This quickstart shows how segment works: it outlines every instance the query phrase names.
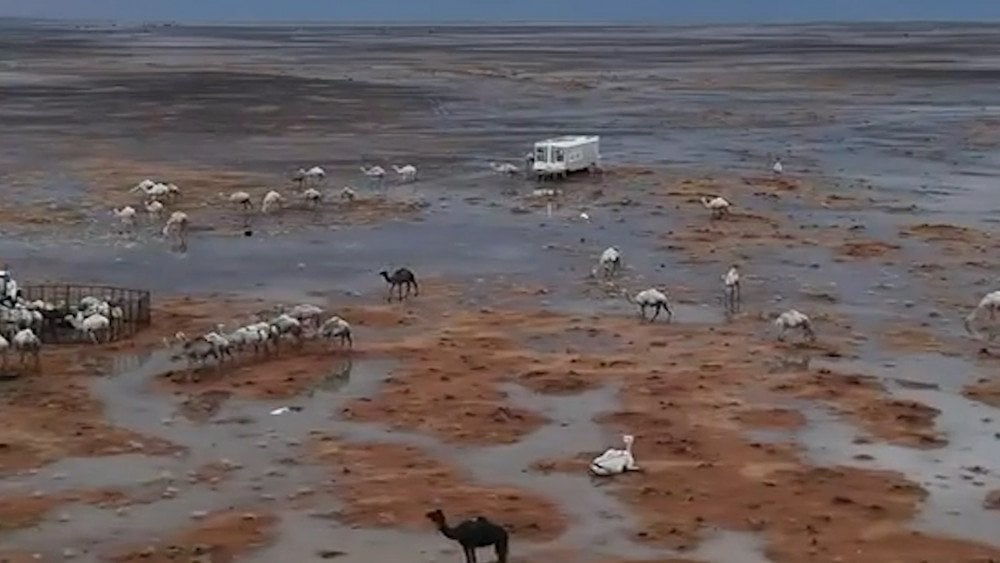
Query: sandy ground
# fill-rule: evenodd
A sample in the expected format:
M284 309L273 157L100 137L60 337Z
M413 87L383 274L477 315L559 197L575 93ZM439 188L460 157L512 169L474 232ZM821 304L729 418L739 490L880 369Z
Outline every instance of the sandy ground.
M0 132L0 146L10 146L0 221L7 235L0 257L32 279L74 279L84 265L96 281L128 280L155 289L152 327L110 346L46 346L39 371L18 365L19 378L0 384L0 561L77 559L116 561L461 560L457 545L437 534L423 513L442 507L452 521L486 514L513 534L514 562L600 562L739 561L1000 561L996 539L1000 422L996 347L962 333L959 317L997 282L1000 238L987 210L950 193L899 190L899 169L862 160L836 142L854 89L888 97L896 88L825 65L785 81L816 98L783 112L739 98L715 107L696 94L671 114L662 113L662 92L773 92L775 75L707 72L704 66L612 68L616 57L595 56L590 70L560 74L510 55L505 42L543 41L494 30L476 40L450 35L443 41L483 41L481 61L401 32L401 42L428 55L417 60L367 30L343 32L375 53L336 65L290 47L286 30L233 29L140 33L129 62L95 49L76 70L18 33L1 40L22 61L39 59L37 80L99 85L104 96L74 90L75 133L91 143L49 142L41 128L59 112L57 86L36 86L43 102L31 123L22 117L23 86L0 93L20 143ZM352 322L354 348L311 340L197 370L171 360L171 338L251 321L256 312L299 301L314 302ZM635 129L613 136L604 173L544 185L488 174L487 160L518 160L517 146L550 127L528 102L577 108L580 127ZM167 252L148 217L129 235L116 234L109 208L141 201L127 189L146 176L177 183L183 194L167 206L192 214L191 249L181 256ZM603 480L586 477L587 463L631 433L641 471ZM676 311L673 321L642 322L623 295L651 286L666 287ZM289 172L314 163L330 167L323 206L312 210L296 199ZM817 325L817 342L776 342L770 319L791 306L807 312ZM420 274L421 296L390 304L375 271L407 263ZM421 167L418 183L366 186L357 166L410 161ZM233 209L223 199L233 190L248 190L257 199L274 187L287 194L289 206L270 216ZM159 59L194 39L241 44L254 60L205 51L195 58ZM928 176L942 174L925 137L888 151ZM733 263L744 268L742 310L724 314L718 278ZM610 243L625 251L625 271L610 281L590 277L597 254ZM995 146L995 123L956 125L965 151ZM777 130L802 144L782 177L767 173L770 156L793 151L767 143ZM875 111L863 126L886 138L860 152L905 144ZM718 194L735 203L729 216L713 220L698 200ZM714 130L733 136L755 126L769 132L718 148ZM650 140L666 123L687 129L684 138ZM950 99L937 82L917 76L929 96ZM591 31L567 30L565 40L587 47ZM350 184L362 195L354 203L339 200L339 187ZM108 123L88 121L82 107L103 109ZM83 34L84 40L116 43L121 37ZM555 186L561 194L538 197L531 190ZM147 60L170 66L173 72L146 69ZM957 183L948 164L941 186ZM823 161L826 146L843 160Z

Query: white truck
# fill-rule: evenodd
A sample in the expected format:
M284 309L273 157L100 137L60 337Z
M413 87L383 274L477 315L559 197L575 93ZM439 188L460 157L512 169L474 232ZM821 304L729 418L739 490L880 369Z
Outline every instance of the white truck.
M579 171L596 169L599 165L600 158L599 145L599 136L564 136L536 142L529 158L532 172L539 178L565 177L570 173Z

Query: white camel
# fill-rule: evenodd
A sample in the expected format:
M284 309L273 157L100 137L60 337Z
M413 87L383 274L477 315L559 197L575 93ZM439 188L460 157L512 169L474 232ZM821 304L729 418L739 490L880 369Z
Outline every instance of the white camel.
M622 266L622 257L620 252L614 245L604 250L600 256L598 265L602 274L606 278L615 275Z
M520 173L521 169L517 166L510 163L506 163L490 162L490 168L495 172L502 174L515 175Z
M779 315L774 322L774 325L779 328L778 341L784 341L785 335L788 330L800 330L810 341L814 341L816 337L811 320L808 316L794 309L791 309Z
M147 213L152 220L156 220L160 218L164 209L164 206L161 202L154 199L144 202L144 206Z
M251 195L245 191L237 191L232 193L228 197L228 201L233 204L240 206L245 210L250 211L253 207Z
M267 214L278 207L284 199L282 195L277 191L271 190L265 194L262 202L261 213Z
M129 229L134 226L136 213L135 209L130 206L126 206L120 209L113 209L112 212L125 228Z
M361 171L372 181L381 182L385 176L386 172L381 166L375 165L368 168L363 167L365 166L360 167Z
M174 211L168 219L162 231L164 237L176 240L183 244L186 238L189 222L189 217L184 211Z
M724 289L727 308L732 311L735 311L741 301L741 295L740 276L738 266L734 264L722 278L724 282Z
M650 288L639 292L634 298L625 293L627 298L632 302L640 307L640 316L644 321L646 318L646 310L651 307L655 310L650 322L655 321L662 309L667 315L667 321L671 322L673 313L669 301L665 293L655 288Z
M988 313L991 324L995 324L997 318L997 314L1000 313L1000 289L987 294L980 301L970 314L965 317L964 324L967 331L971 334L978 336L978 332L974 329L973 324L982 313ZM991 333L990 339L995 338L995 331Z
M401 167L396 165L393 166L394 171L400 176L401 181L406 182L411 182L416 180L417 176L417 171L416 167L410 164L407 164Z
M308 188L302 192L302 196L309 205L314 208L321 204L323 199L323 193L315 188Z
M731 205L729 201L722 197L717 196L713 198L702 197L701 202L703 206L711 211L712 218L718 218L728 213Z

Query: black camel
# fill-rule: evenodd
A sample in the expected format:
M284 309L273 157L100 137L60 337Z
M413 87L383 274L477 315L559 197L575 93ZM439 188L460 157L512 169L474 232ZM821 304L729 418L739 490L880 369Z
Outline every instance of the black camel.
M507 563L508 545L508 533L504 528L482 517L467 520L454 527L449 527L442 509L437 509L426 514L427 518L434 522L441 533L447 538L457 541L462 547L465 555L466 563L477 563L475 549L493 545L497 556L497 563Z
M406 268L398 268L391 276L384 270L379 273L390 285L389 294L389 299L391 302L393 290L398 288L399 301L403 300L403 288L406 287L406 297L410 295L411 285L414 291L414 295L419 295L419 288L415 276L412 271Z

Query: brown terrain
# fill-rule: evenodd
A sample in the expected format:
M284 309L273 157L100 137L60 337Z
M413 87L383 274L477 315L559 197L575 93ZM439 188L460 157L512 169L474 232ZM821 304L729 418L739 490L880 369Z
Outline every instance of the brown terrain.
M127 562L305 560L381 561L380 540L420 561L460 561L457 545L438 535L424 513L442 507L452 521L484 515L505 526L513 539L513 563L612 563L721 561L830 562L1000 562L1000 545L985 534L1000 504L995 456L1000 389L996 345L970 338L959 325L971 305L996 282L1000 235L983 221L969 226L922 216L917 204L866 179L829 177L807 154L792 174L763 174L750 150L717 169L608 162L602 174L569 180L552 196L531 193L552 185L490 175L479 162L464 168L450 161L464 147L448 134L396 137L386 123L411 118L410 94L388 101L373 94L340 124L363 144L376 131L387 155L423 154L420 182L344 201L339 187L359 181L353 158L374 162L363 147L338 155L318 210L294 198L270 218L252 212L258 244L228 263L227 251L243 241L214 237L241 233L246 216L225 200L229 192L297 191L288 178L294 160L328 153L308 150L309 125L282 122L259 134L276 152L212 163L213 154L171 158L126 153L117 142L96 140L87 147L56 143L65 170L84 187L75 205L35 195L46 170L26 164L0 178L15 197L0 208L0 222L23 247L5 245L3 258L44 278L62 279L80 263L33 245L34 237L96 238L95 247L133 241L142 252L80 250L81 262L141 271L155 290L151 326L117 343L44 345L38 370L9 354L10 379L0 382L0 562L73 559ZM551 74L513 63L499 69L436 52L437 59L400 66L429 80L472 80L499 95L540 99L552 91L575 101L593 91L629 96L644 88L770 87L771 77L691 73L669 80L639 70ZM311 338L205 367L174 358L179 337L244 324L294 299L316 303L352 323L353 348ZM127 190L145 176L174 182L183 195L169 206L192 214L192 249L182 258L164 252L146 216L132 239L109 234L108 208L141 202ZM720 127L830 125L836 103L786 111L698 108L673 118ZM53 467L80 462L136 463L134 481L111 486L76 486L95 475L53 475ZM589 461L632 434L639 471L604 479L587 476ZM374 272L404 260L420 273L421 295L391 303ZM668 288L675 319L643 323L623 296L652 285ZM817 341L776 341L772 319L791 307L807 312L817 328ZM626 255L624 271L609 280L589 276L597 254L614 239ZM303 103L335 85L347 106L352 80L337 79L288 98L305 123L322 113ZM720 275L734 262L743 270L741 309L722 312ZM849 87L851 78L819 74L793 85L826 97ZM996 122L962 126L969 146L995 145ZM120 401L137 405L125 416L98 396L102 382L121 383ZM699 198L718 194L735 203L729 215L713 220ZM386 80L377 61L364 60L346 70L375 84ZM468 109L434 97L434 118L446 123ZM304 541L282 535L302 515L319 530ZM324 264L285 271L299 260L290 239ZM365 242L386 240L400 253L369 256ZM181 292L192 279L232 289ZM848 442L822 427L826 419L848 428ZM67 516L84 509L107 533ZM155 360L165 367L144 379L135 374ZM161 114L146 132L170 130ZM379 539L342 547L353 536ZM278 130L297 140L272 141Z

